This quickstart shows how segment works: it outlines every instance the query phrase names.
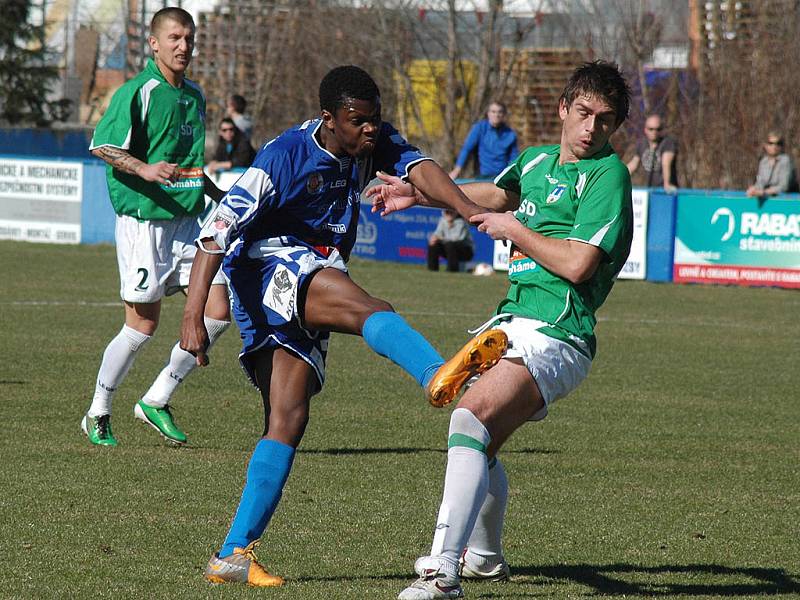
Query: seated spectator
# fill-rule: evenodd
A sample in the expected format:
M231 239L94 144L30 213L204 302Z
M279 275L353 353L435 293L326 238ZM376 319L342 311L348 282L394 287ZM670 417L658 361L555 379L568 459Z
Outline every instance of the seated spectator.
M672 137L664 134L664 125L660 115L652 114L646 117L644 131L646 137L637 144L634 155L627 164L629 172L632 176L641 164L646 174L645 186L650 187L662 187L667 193L675 193L678 184L677 169L677 141Z
M241 167L249 167L255 156L255 152L250 143L242 134L235 125L232 119L226 117L221 120L219 127L219 140L212 161L207 165L208 171L212 174L218 171Z
M459 262L470 260L473 256L473 243L469 229L469 225L456 211L449 209L444 209L443 214L438 223L434 234L430 237L427 252L427 265L429 270L439 271L439 257L446 257L447 271L454 272L459 271Z
M479 178L494 178L510 163L518 156L517 135L506 123L507 111L506 107L503 103L495 101L488 106L486 117L473 125L458 156L454 167L449 174L452 179L458 178L471 155L477 151L478 173Z
M784 152L784 141L782 135L772 130L767 136L764 146L764 156L760 159L755 183L748 188L746 192L748 196L770 196L797 191L797 183L795 166L790 156Z
M240 95L233 95L227 100L226 111L226 116L231 119L247 141L251 139L253 127L253 123L251 118L245 114L247 103L244 97Z

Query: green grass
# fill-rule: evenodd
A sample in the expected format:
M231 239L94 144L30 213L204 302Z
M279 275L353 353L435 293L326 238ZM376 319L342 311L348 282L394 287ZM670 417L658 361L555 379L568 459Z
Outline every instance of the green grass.
M0 448L5 466L0 472L0 598L160 598L391 599L411 580L413 559L428 550L441 491L449 410L432 409L407 374L371 353L359 338L333 336L325 390L312 400L312 417L280 507L264 538L261 555L270 568L290 580L281 590L207 585L200 576L208 557L223 540L241 490L247 460L263 426L261 403L237 365L238 335L224 335L212 356L212 365L189 378L174 399L176 418L189 435L190 447L174 449L133 419L132 407L160 368L177 336L183 300L166 300L160 332L143 351L114 401L114 430L122 445L115 449L92 448L79 431L79 420L88 405L103 348L121 325L115 257L109 246L72 247L0 242L0 333ZM557 403L546 421L517 431L501 454L511 481L505 542L514 575L510 584L465 584L468 599L572 598L586 596L744 598L765 596L800 597L800 395L797 391L800 294L781 290L667 285L622 281L600 313L599 353L588 381L569 398ZM505 278L429 273L419 267L357 261L352 266L353 278L376 296L386 298L447 356L467 340L465 329L483 322L505 289Z

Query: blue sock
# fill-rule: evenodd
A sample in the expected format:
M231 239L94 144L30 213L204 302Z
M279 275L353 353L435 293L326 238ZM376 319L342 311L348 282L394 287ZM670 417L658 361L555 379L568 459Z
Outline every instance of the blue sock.
M380 355L390 359L411 375L421 386L425 387L435 372L444 362L441 356L422 335L411 327L401 316L393 312L385 311L374 313L366 320L362 329L362 336L369 347Z
M246 482L238 508L226 540L218 555L223 558L232 554L235 547L243 548L261 537L280 500L283 488L290 472L295 452L294 448L280 442L262 439L258 442L248 465Z

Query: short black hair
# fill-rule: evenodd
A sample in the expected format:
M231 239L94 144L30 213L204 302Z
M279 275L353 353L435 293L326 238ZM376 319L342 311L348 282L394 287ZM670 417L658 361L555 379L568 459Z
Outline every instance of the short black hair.
M337 108L344 106L347 100L356 99L361 100L374 101L379 99L380 93L377 84L367 72L357 66L349 65L336 67L327 73L321 81L319 90L320 108L333 114Z
M627 117L629 112L631 96L631 91L618 66L614 63L601 60L586 62L574 71L562 93L559 100L564 102L568 110L576 98L583 95L600 99L608 104L610 108L614 109L616 117L616 125L619 126Z
M195 23L190 13L183 9L178 7L166 7L157 11L152 18L150 28L150 34L154 35L161 26L162 22L166 20L172 20L186 27L191 27L194 31L195 27Z
M241 114L246 110L247 102L243 96L236 94L230 96L230 102L236 112Z

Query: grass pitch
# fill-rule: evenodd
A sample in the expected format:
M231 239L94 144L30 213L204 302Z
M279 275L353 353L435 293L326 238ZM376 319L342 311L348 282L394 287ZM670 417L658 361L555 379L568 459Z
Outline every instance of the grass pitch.
M311 420L281 504L264 537L260 555L271 570L288 578L285 588L265 590L207 584L200 577L207 558L221 544L238 501L248 458L263 426L261 402L237 366L238 336L234 330L224 336L212 354L212 365L190 376L172 402L177 421L189 434L189 447L173 448L132 418L133 406L158 372L177 336L183 299L166 300L159 332L141 354L115 398L113 424L121 445L115 449L90 447L78 424L89 403L102 351L122 323L114 250L108 246L52 246L0 241L0 409L2 417L0 488L0 598L157 598L392 599L412 578L413 559L428 550L441 491L449 412L427 406L418 387L401 370L371 353L359 338L333 335L325 390L313 399ZM800 293L779 290L666 285L620 281L599 316L599 353L589 378L575 394L555 405L548 420L519 430L501 453L511 483L505 542L513 577L508 584L465 583L465 594L472 599L576 598L585 596L747 598L765 596L800 597L800 395L797 390ZM427 272L421 267L354 261L353 278L373 294L387 299L448 357L467 339L465 329L483 322L505 290L505 278Z

